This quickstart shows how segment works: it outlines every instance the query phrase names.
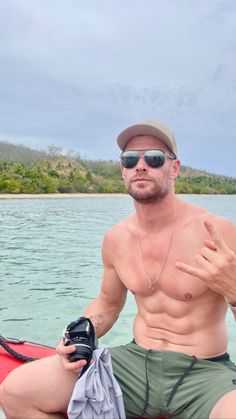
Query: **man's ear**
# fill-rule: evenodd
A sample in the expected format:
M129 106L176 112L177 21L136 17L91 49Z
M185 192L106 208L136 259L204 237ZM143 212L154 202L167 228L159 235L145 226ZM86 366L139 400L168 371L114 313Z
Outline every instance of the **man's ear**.
M174 160L171 168L171 176L170 176L173 180L178 176L180 168L180 161L181 160L178 159Z
M120 163L120 168L122 179L124 179L123 171L123 167Z

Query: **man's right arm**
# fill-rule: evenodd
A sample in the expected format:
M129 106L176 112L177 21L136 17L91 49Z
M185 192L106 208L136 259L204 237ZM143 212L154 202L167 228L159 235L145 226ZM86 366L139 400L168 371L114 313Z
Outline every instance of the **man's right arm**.
M121 281L115 270L113 261L115 254L115 247L110 236L110 232L108 232L104 239L102 249L102 256L104 269L100 293L96 299L89 305L85 311L84 316L90 318L94 325L97 337L103 336L115 323L126 301L127 289Z
M126 301L127 289L121 281L114 268L113 259L115 255L115 247L109 231L104 238L102 249L102 256L104 269L100 293L96 299L89 304L84 313L84 316L90 318L95 328L96 336L99 338L109 331L116 321ZM84 361L78 361L72 363L68 361L68 355L74 351L76 347L64 346L62 340L56 349L61 358L63 364L66 369L77 373L81 371L85 363Z

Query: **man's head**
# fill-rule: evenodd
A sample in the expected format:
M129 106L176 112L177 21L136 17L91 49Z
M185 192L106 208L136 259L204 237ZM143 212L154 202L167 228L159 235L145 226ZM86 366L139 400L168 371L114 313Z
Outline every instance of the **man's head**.
M119 146L122 150L121 159L121 168L123 177L129 194L137 201L143 203L149 203L161 200L168 194L174 190L173 185L179 169L179 161L176 156L177 150L173 132L159 123L152 121L146 121L146 122L132 126L122 131L117 140Z

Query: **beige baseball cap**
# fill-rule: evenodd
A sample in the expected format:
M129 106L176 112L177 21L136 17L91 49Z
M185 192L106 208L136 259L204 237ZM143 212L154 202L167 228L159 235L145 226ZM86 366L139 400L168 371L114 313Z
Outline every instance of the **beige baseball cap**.
M126 146L131 139L136 136L148 135L156 137L165 143L168 148L177 156L177 147L174 134L171 129L165 126L161 123L156 121L149 120L138 124L130 126L124 130L118 135L117 140L118 145L122 151L126 148Z

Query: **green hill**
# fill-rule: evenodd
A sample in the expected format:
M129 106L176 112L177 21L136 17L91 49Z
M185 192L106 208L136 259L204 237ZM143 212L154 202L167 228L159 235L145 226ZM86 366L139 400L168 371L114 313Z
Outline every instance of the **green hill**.
M77 153L74 158L62 155L60 149L54 146L50 146L48 152L37 151L21 145L14 145L4 142L0 142L0 193L81 193L125 193L125 188L120 173L119 162L95 160L82 160ZM236 179L228 177L210 174L206 172L183 166L176 182L176 193L201 194L236 194Z

